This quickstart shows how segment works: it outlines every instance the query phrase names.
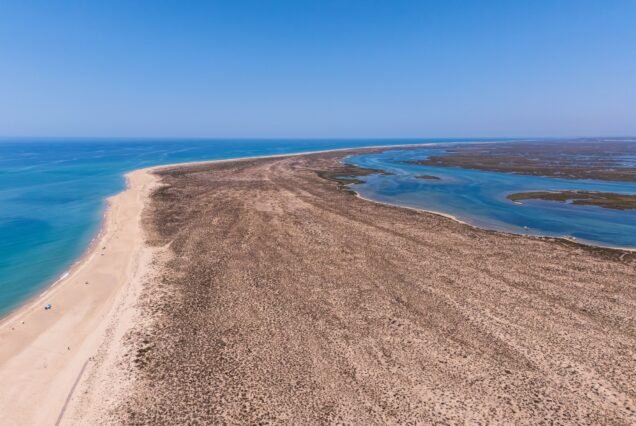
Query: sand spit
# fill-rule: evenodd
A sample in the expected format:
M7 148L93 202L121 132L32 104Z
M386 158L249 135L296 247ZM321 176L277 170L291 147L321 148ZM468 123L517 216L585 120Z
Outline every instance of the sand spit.
M46 303L53 303L52 311L43 311L43 299L26 306L0 325L0 410L3 424L240 424L262 423L295 424L354 423L525 424L529 423L626 424L636 423L636 254L590 247L562 240L537 239L480 230L443 216L370 202L354 196L338 181L321 178L342 168L339 161L348 151L307 155L204 163L133 172L128 190L112 199L101 241L78 267L46 294Z
M636 420L636 269L633 253L591 248L564 241L535 239L479 230L438 215L369 202L353 196L338 183L318 176L339 167L343 153L324 154L186 166L160 171L163 186L153 194L147 221L150 245L162 251L156 262L156 277L148 282L141 292L137 326L127 335L127 354L118 365L135 380L127 382L126 397L108 411L108 421L127 424L248 423L320 424L341 422L359 424L410 423L569 424L633 424Z

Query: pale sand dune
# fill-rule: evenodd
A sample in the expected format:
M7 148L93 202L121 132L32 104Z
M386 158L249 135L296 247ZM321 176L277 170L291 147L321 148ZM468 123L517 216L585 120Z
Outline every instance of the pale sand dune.
M80 379L80 373L90 368L91 360L104 337L108 326L117 310L113 309L139 282L144 270L144 240L140 224L142 207L156 179L144 169L128 174L129 188L110 199L103 231L98 241L87 255L65 278L0 323L0 409L3 424L53 424L57 421L74 386ZM54 307L48 311L42 307L50 302Z

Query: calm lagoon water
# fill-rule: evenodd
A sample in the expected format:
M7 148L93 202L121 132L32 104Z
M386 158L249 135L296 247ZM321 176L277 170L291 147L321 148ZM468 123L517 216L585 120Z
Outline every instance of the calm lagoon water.
M97 232L102 218L105 198L122 190L125 184L123 176L127 171L148 166L181 162L289 153L362 146L413 143L422 143L415 140L174 140L50 140L0 140L0 315L4 314L61 276L83 252Z
M420 160L432 155L443 154L443 148L437 147L411 150L392 150L377 154L348 157L345 161L358 166L383 170L393 173L393 175L372 175L358 178L366 182L351 187L366 198L387 203L424 209L452 215L463 221L483 228L523 234L550 236L571 236L580 241L598 245L636 248L636 211L611 210L592 206L578 206L559 202L541 201L524 201L520 204L509 201L506 195L516 192L553 190L582 190L636 194L636 184L632 182L613 182L586 180L570 180L444 167L433 167L404 163L410 160ZM442 180L431 180L417 179L416 175L434 175ZM632 167L632 161L624 159Z

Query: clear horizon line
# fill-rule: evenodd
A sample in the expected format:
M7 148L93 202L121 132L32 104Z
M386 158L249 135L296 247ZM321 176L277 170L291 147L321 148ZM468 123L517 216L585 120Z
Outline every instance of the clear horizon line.
M4 136L0 135L0 141L33 139L34 140L55 140L59 139L80 140L171 140L179 139L184 140L441 140L482 139L494 140L517 139L587 139L610 138L620 139L631 138L636 138L636 135L583 135L543 136L380 136L351 136L347 137L337 136L322 137L308 136L283 136L279 137L273 136L262 137L250 136L98 136L84 135L78 136L52 135L48 136L20 135L16 135Z

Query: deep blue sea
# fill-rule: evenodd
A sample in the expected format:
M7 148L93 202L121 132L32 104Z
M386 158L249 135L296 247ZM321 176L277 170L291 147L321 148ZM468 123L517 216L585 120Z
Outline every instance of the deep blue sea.
M0 316L35 294L61 276L84 251L98 231L103 215L105 198L124 189L125 184L123 175L130 170L155 165L200 160L219 159L377 145L413 143L423 142L415 140L165 140L0 140Z
M427 147L413 150L392 150L377 154L353 156L344 161L358 166L383 170L394 174L360 177L365 183L351 186L363 197L382 202L434 211L452 215L463 221L483 228L508 232L546 236L575 237L578 241L597 245L636 248L636 210L614 210L591 206L575 205L553 201L525 200L521 203L514 203L506 198L510 193L532 191L581 190L636 194L636 184L632 182L616 182L585 180L571 180L445 167L424 166L404 162L424 159L431 155L444 155L445 148L439 147ZM622 159L625 167L636 167L636 159L626 157ZM434 175L442 180L425 180L416 178L417 175Z

